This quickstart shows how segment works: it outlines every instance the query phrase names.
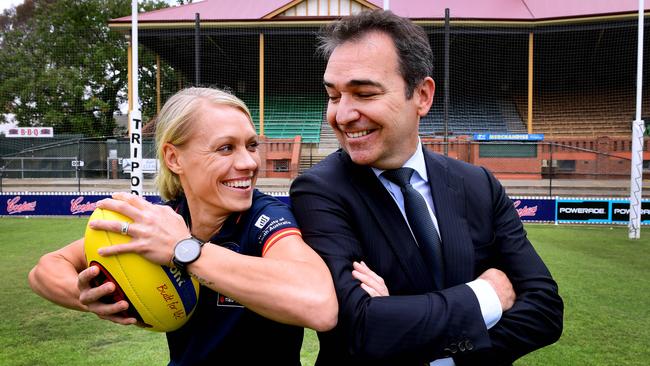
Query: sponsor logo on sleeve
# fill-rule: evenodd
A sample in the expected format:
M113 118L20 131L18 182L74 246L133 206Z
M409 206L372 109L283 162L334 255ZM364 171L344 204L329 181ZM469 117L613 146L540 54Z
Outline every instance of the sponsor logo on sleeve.
M231 307L244 308L244 306L239 303L235 300L231 298L220 293L218 293L218 299L217 306L224 307Z
M260 215L254 225L255 226L261 229L267 224L270 219L269 217L263 214L261 215Z

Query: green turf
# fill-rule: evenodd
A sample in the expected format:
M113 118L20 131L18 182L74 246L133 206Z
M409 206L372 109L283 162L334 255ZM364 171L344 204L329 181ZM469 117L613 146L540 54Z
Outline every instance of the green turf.
M558 282L565 302L565 323L564 332L559 342L529 355L516 362L516 366L533 365L645 365L650 362L650 351L645 343L650 337L650 228L644 228L641 240L628 240L626 227L527 225L531 240ZM157 365L166 364L168 357L164 335L132 327L119 326L99 319L93 315L59 308L32 293L25 276L41 254L78 238L82 235L86 219L0 218L0 246L2 253L0 260L0 311L5 314L0 326L0 365ZM302 355L303 365L313 365L318 349L318 343L314 332L307 330Z

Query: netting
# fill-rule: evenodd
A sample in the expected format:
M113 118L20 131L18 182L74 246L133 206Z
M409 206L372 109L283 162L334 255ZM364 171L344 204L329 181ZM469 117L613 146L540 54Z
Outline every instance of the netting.
M555 169L580 175L581 167L597 162L601 147L630 136L635 103L636 51L636 21L614 18L588 22L571 22L516 26L454 20L452 13L449 35L441 23L421 23L429 35L435 58L434 78L437 86L433 107L420 124L421 136L431 139L432 150L442 143L441 153L454 154L452 143L469 145L473 134L509 134L542 133L552 146L591 140L592 156L569 155L545 156L544 149L522 143L486 142L473 153L457 153L469 162L486 164L498 174L531 174L543 178ZM91 178L127 178L122 159L129 157L127 130L128 27L107 27L111 19L130 15L130 0L90 1L38 1L32 15L6 14L0 19L1 33L0 66L0 121L4 132L0 137L0 153L4 177L79 176ZM249 105L258 132L269 139L285 139L290 146L295 136L301 136L300 165L283 158L263 165L266 173L291 171L292 176L315 163L339 145L324 119L327 99L321 82L326 63L315 56L316 33L323 20L318 23L300 22L220 23L201 19L201 13L196 22L163 21L156 24L141 23L139 37L139 86L144 126L144 159L154 159L152 135L156 113L169 96L184 87L195 85L220 87L230 90ZM53 127L54 137L25 138L7 137L20 132L19 127ZM615 176L625 177L626 151L606 150L619 161ZM613 176L603 162L592 175ZM643 107L650 107L650 94L643 94ZM84 161L84 167L73 166L71 161ZM445 54L450 59L446 75ZM445 37L449 37L449 49L445 48ZM532 94L528 89L532 75Z

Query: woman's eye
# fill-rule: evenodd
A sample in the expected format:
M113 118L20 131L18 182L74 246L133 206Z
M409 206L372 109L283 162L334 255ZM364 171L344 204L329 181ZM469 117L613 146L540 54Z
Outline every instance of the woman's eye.
M233 149L232 145L223 145L217 149L217 151L222 152L228 152L233 150Z
M260 144L256 141L257 142L250 143L248 146L248 150L251 151L257 151L257 149L259 145Z

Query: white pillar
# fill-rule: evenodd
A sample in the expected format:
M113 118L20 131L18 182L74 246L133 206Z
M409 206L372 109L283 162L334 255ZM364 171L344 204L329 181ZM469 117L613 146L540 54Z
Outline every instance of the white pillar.
M638 19L638 40L637 63L637 82L636 105L636 116L632 126L631 176L630 193L630 208L629 213L628 236L631 239L640 239L641 219L642 177L643 151L643 144L644 122L641 118L642 84L643 60L644 11L644 0L639 0Z
M133 99L132 108L129 112L129 135L130 147L131 173L131 193L140 196L142 195L143 180L142 157L143 153L142 146L142 120L138 86L139 81L138 66L138 48L139 44L138 37L138 5L137 0L132 0L132 15L131 30L132 52L132 64L131 68L132 72L132 91L131 95Z

